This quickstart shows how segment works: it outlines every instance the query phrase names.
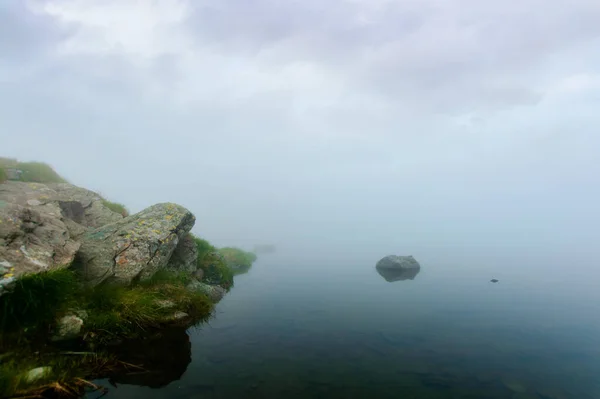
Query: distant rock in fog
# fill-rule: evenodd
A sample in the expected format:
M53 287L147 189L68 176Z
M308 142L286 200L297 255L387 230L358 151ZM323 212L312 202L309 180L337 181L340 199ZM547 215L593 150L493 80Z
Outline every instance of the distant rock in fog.
M415 260L413 256L401 256L391 255L383 258L377 263L376 268L378 272L386 281L391 282L405 280L413 280L420 271L420 264Z

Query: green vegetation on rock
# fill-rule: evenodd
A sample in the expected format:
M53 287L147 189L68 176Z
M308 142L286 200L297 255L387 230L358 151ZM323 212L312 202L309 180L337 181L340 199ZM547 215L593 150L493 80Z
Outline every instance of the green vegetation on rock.
M76 277L72 271L65 269L60 269L44 273L25 275L17 280L11 292L0 297L0 334L19 331L36 332L43 326L47 326L53 322L58 310L77 301L77 295L80 291Z
M53 346L48 338L53 336L58 329L57 320L66 315L76 315L84 320L80 335L87 347L93 350L102 349L105 344L115 340L142 337L150 332L167 325L186 325L206 320L211 315L213 304L205 293L185 288L194 279L188 274L162 270L149 279L129 286L105 284L92 288L80 283L76 272L69 268L24 276L18 279L10 292L0 296L0 398L21 393L34 394L37 389L61 393L76 397L81 379L100 374L97 367L111 363L100 353L90 353L90 356L65 357L58 347ZM35 381L28 381L27 372L35 368L49 366L52 371Z
M198 254L197 260L198 268L203 271L203 276L202 281L208 284L216 284L220 285L228 290L233 286L233 272L224 261L218 252L217 248L215 247L206 240L196 237L192 235L197 247Z
M85 389L94 388L93 384L85 380L91 376L100 376L116 368L122 366L113 355L102 353L83 353L79 354L67 352L58 353L48 352L39 352L34 354L16 351L5 356L0 363L0 397L23 397L34 398L57 397L82 397Z
M105 206L112 211L120 214L124 217L125 217L129 216L129 212L125 206L125 205L118 203L112 202L105 199L103 199L102 202L104 206Z
M6 181L7 179L7 175L4 169L2 168L0 168L0 183L2 183Z
M185 312L188 320L201 320L211 315L212 303L204 294L185 289L192 277L163 270L149 280L129 287L117 285L104 284L91 288L79 283L75 272L69 269L62 269L49 272L25 276L17 280L13 291L0 297L0 309L2 313L0 317L0 349L15 340L27 339L36 339L49 334L56 319L75 310L84 310L88 316L83 328L90 340L100 342L107 338L131 336L173 321L173 315L178 312Z
M67 181L63 178L48 164L40 162L18 162L17 160L8 158L0 158L0 169L3 169L4 174L6 175L5 169L15 169L22 172L19 180L25 182L50 183L66 183Z
M245 251L238 248L232 247L227 247L219 249L219 253L229 267L229 268L233 270L234 274L241 274L247 272L251 268L252 264L256 261L257 257L254 253Z

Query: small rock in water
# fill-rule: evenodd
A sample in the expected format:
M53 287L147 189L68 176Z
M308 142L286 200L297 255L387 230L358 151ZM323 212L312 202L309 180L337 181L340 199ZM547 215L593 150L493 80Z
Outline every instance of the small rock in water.
M31 370L27 373L25 378L28 383L31 383L45 377L46 376L52 371L51 367L39 367Z
M500 281L496 279L495 279L493 279L489 280L493 283L496 283Z

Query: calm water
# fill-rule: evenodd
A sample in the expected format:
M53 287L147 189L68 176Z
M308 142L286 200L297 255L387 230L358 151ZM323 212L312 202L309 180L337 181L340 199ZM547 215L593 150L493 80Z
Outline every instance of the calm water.
M215 318L207 325L187 331L172 331L159 338L129 348L131 361L145 362L148 372L136 372L113 379L114 388L106 379L98 382L110 388L107 398L500 398L572 398L577 399L600 398L600 301L597 276L586 273L584 265L574 266L567 258L553 257L541 258L507 255L491 259L462 256L428 256L413 254L422 264L421 272L412 280L388 282L373 268L378 257L367 256L337 257L333 255L312 258L280 253L263 256L246 275L236 276L235 289L218 305ZM490 278L499 278L499 284L489 283Z

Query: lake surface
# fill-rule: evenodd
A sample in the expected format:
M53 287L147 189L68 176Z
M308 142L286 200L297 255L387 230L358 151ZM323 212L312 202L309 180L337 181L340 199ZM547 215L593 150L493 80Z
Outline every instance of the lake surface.
M600 398L600 299L597 274L590 274L591 265L574 265L569 257L509 255L490 257L440 254L436 256L414 254L423 267L415 279L389 282L373 267L380 256L307 256L279 253L261 257L248 274L237 276L232 290L217 307L215 316L209 323L186 331L174 330L131 349L132 361L143 361L148 370L97 382L109 388L107 398L440 398L591 399ZM489 281L492 277L500 280L495 285Z

